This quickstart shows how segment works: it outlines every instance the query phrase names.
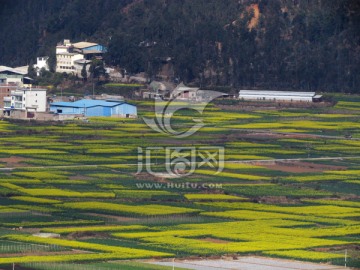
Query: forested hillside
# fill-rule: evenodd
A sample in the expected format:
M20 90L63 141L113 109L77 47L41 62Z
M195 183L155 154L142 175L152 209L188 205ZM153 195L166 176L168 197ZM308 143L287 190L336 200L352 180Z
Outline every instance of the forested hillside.
M56 43L67 37L73 41L85 40L99 42L109 47L109 52L106 56L106 63L124 68L129 72L147 71L150 76L154 76L165 59L170 57L175 69L175 76L187 83L191 82L204 86L216 85L238 87L280 89L298 89L349 92L360 92L360 2L355 0L188 0L28 0L0 0L0 65L24 65L33 62L36 56L45 55L53 55Z

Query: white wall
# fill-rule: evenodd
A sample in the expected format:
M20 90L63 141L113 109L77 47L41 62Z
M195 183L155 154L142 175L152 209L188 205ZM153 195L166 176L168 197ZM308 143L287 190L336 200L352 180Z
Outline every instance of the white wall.
M40 74L40 71L43 67L45 70L49 70L48 61L49 57L45 56L46 57L37 57L37 62L34 66L35 70L36 68L37 76L41 75Z
M24 110L28 109L30 111L45 112L46 110L47 101L46 96L46 90L26 89L17 89L19 90L12 91L11 94L11 106L12 106L16 109L20 110ZM21 101L16 101L16 97L21 97ZM21 106L15 106L15 103L20 105L21 102ZM31 109L28 108L33 108Z
M25 98L26 96L25 102L25 106L26 108L33 107L37 107L36 110L38 112L45 112L46 110L46 105L47 101L46 96L46 91L42 90L27 90L26 93Z
M62 46L57 46L56 49L56 54L67 53L68 51L68 47Z
M284 95L279 96L273 95L275 96L257 95L244 95L240 94L239 97L239 99L250 100L256 100L281 101L301 101L312 102L312 97L300 96L282 96Z
M76 73L74 61L79 60L84 58L85 57L81 54L77 54L61 53L62 54L57 54L56 59L57 57L56 72Z

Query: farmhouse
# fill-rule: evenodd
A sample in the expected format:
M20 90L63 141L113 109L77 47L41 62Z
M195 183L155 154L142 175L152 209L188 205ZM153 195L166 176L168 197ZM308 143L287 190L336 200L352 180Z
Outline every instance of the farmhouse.
M12 90L10 96L4 96L4 110L23 110L37 112L46 112L46 89L38 88L17 88L16 90Z
M87 117L94 116L121 117L126 118L132 118L137 116L137 107L124 101L106 100L95 100L83 99L73 102L56 102L50 104L50 111L57 114L64 115L82 115Z
M10 94L11 96L11 91L16 90L18 86L15 84L0 84L0 108L1 110L4 106L4 98L7 97L7 100L10 101L11 99Z
M199 91L199 88L194 88L185 86L183 83L181 83L171 92L170 96L171 98L175 98L183 100L196 100L197 96L197 92Z
M27 74L27 71L22 70L5 66L0 66L0 84L14 84L20 86L31 87L32 79L24 76Z
M306 92L284 91L278 91L258 90L240 90L239 93L239 99L246 100L256 100L273 101L277 101L300 102L316 102L321 101L322 97L321 95L316 95L316 93L314 92Z

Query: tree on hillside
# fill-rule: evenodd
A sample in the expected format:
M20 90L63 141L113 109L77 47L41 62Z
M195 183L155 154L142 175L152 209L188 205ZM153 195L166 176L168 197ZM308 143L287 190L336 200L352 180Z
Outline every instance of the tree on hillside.
M81 76L83 80L83 81L87 81L87 75L86 64L84 64L82 69L81 72Z
M105 67L104 69L104 64L102 60L97 59L93 58L95 59L92 59L92 62L90 66L89 71L91 74L91 78L93 79L97 78L98 81L101 76L105 76L106 72Z
M31 61L28 67L27 74L30 78L35 79L37 77L37 73L32 62Z

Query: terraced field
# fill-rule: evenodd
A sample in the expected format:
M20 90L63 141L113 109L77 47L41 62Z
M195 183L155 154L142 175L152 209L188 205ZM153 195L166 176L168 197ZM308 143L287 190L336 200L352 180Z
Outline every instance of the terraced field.
M154 258L180 258L227 255L257 255L345 265L343 255L347 252L347 266L360 267L360 107L355 96L352 100L339 96L337 106L321 108L243 111L239 110L221 110L218 105L210 104L201 116L190 110L173 115L173 129L185 129L192 126L194 118L202 117L206 126L188 138L178 139L153 131L140 119L91 118L89 122L80 121L59 123L21 122L0 122L0 268L11 269L12 263L33 269L127 269L172 269L167 267L119 260ZM188 167L176 178L167 172L166 147L225 147L224 168L221 172L197 156L187 165L198 165L194 173L187 175ZM151 157L151 174L143 168L138 170L139 149L156 148ZM149 101L137 102L141 116L154 117L152 105ZM60 238L42 238L35 233L57 233Z

